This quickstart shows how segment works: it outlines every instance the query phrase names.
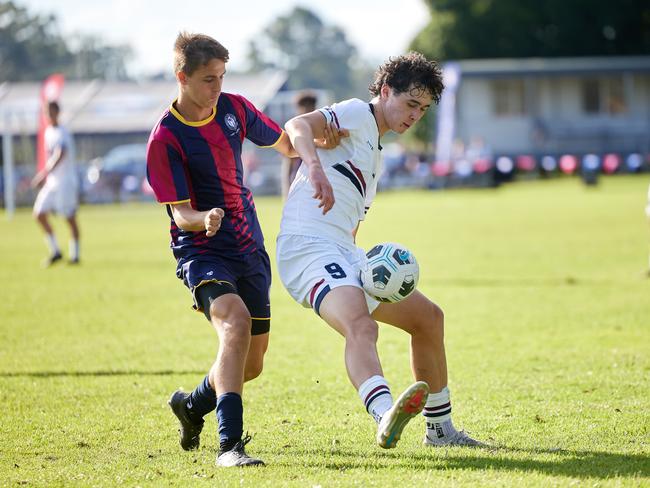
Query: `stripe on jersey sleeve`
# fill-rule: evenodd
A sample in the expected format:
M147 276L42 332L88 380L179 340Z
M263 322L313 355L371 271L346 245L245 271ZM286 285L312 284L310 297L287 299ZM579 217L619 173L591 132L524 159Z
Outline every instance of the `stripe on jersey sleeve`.
M238 103L244 108L244 112L246 132L245 137L255 144L262 147L271 147L278 143L281 137L283 132L279 125L269 117L258 109L248 100L245 97L232 95L230 99L234 105Z

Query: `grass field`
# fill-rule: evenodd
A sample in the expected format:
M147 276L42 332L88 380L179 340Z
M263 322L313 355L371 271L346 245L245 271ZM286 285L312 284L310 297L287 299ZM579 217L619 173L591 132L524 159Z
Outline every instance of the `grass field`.
M411 422L396 450L384 451L374 445L374 425L344 374L343 341L311 312L292 302L277 279L272 287L273 331L264 374L245 388L245 426L255 437L247 450L267 462L265 469L216 469L216 419L208 417L200 450L188 454L178 447L175 421L165 401L179 385L190 390L202 379L217 349L216 336L202 315L190 311L190 295L175 276L164 211L154 203L81 208L83 266L41 269L46 246L27 209L19 211L12 221L0 218L0 402L0 485L294 487L382 486L650 486L650 279L645 278L650 232L643 213L648 181L643 177L604 178L596 188L586 188L576 179L520 183L495 190L432 192L381 193L359 235L364 248L387 239L405 243L414 251L421 265L420 289L442 306L446 314L446 338L455 424L498 448L488 450L423 448L423 419ZM407 338L402 332L382 327L379 348L387 378L396 392L410 384ZM278 198L259 198L256 203L272 255L282 206ZM57 220L58 236L67 238L67 229Z

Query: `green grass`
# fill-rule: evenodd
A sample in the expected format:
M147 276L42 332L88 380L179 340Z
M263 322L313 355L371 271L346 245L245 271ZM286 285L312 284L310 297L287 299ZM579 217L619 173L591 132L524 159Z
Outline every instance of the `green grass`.
M272 289L273 333L263 375L245 389L245 427L256 435L248 450L268 462L265 469L225 470L214 467L216 419L211 415L207 420L200 451L186 454L177 445L176 425L165 400L179 385L190 390L201 380L217 349L216 335L202 316L190 310L191 298L174 273L164 211L154 204L84 207L81 211L83 265L78 268L61 265L44 271L39 265L46 252L43 238L27 210L20 210L12 221L0 218L0 402L0 485L307 487L362 486L641 486L650 484L650 280L644 277L650 234L643 212L648 179L640 177L604 178L597 188L586 188L576 179L520 183L495 190L381 193L360 231L360 244L367 248L380 241L401 241L414 251L421 265L420 289L442 306L446 314L446 339L455 424L500 448L489 450L423 448L423 420L410 423L397 449L384 451L374 445L374 426L345 375L342 340L311 312L293 303L276 278ZM410 383L407 336L399 331L382 326L379 348L387 378L397 392ZM272 255L282 204L277 198L258 198L257 205ZM63 242L68 232L58 220L56 228Z

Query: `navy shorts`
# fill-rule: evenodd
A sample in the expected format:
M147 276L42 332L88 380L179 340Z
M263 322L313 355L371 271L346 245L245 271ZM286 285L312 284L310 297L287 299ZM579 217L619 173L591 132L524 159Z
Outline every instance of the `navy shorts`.
M241 297L251 316L253 335L269 332L270 324L270 299L269 294L271 283L271 272L269 258L265 250L261 249L251 254L239 257L223 257L211 255L203 255L194 259L179 261L176 274L192 292L195 310L204 312L202 301L198 300L196 291L203 285L210 283L222 284Z

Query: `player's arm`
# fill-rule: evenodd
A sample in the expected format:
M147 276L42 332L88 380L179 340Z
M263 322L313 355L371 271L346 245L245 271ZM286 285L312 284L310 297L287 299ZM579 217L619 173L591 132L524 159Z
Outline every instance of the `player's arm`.
M216 208L206 211L198 211L192 208L189 202L174 204L170 204L173 218L177 226L185 231L206 231L206 236L210 237L216 234L220 227L224 212L221 208Z
M310 180L314 189L313 198L320 200L319 208L323 208L323 214L326 214L332 207L335 201L332 187L323 169L317 153L314 139L324 137L327 123L324 117L321 113L317 111L295 117L289 120L285 125L285 129L293 146L302 160L308 167Z
M314 141L315 147L323 149L332 149L338 146L341 138L349 136L349 131L346 129L338 129L334 122L324 125L323 132L319 137L315 136ZM278 143L273 147L279 152L285 156L292 158L299 157L298 153L292 144L290 139L284 131Z
M57 145L53 151L51 156L47 161L43 169L36 174L32 180L32 186L37 187L43 184L48 175L53 171L55 167L59 165L64 158L67 152L65 147L61 145Z

